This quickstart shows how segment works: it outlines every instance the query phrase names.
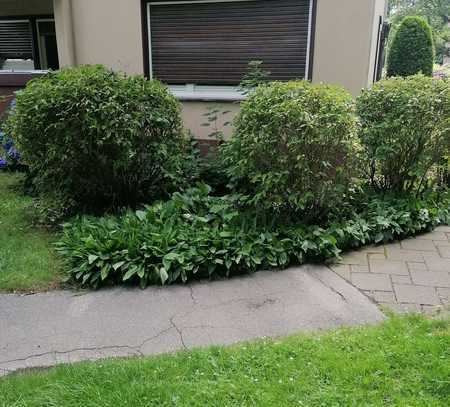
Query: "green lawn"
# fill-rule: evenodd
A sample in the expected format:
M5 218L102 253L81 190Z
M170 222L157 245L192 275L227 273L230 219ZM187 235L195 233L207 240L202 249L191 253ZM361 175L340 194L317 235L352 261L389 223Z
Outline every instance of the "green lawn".
M30 213L31 198L23 196L20 191L21 175L0 172L0 291L27 291L44 290L55 286L59 279L59 264L51 244L52 236L45 231L30 226Z
M215 348L149 358L101 361L59 367L49 370L27 372L0 379L0 407L38 406L79 407L194 406L427 406L450 406L450 321L427 320L418 316L405 318L394 318L379 326L355 329L342 329L332 333L297 336L273 342L268 341L246 344L228 348Z

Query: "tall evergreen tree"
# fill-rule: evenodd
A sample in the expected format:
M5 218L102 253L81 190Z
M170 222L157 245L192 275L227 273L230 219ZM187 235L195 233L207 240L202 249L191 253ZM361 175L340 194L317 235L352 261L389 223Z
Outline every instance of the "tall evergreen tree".
M405 17L396 31L390 45L387 62L387 76L408 76L420 73L428 76L432 76L434 55L433 40L431 28L423 18L417 17Z
M388 4L389 8L389 16L392 27L392 32L395 32L403 18L407 16L422 16L430 25L433 32L433 38L435 50L435 62L442 63L443 57L446 51L446 44L450 39L450 30L447 25L448 19L450 15L450 0L389 0Z

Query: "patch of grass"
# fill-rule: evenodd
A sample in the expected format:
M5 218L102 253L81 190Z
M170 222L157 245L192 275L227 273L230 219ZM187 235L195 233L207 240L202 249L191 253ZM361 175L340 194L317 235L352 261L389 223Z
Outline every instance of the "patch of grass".
M23 175L0 172L0 291L33 291L44 290L55 286L59 280L60 264L52 247L53 236L48 232L36 228L31 225L30 218L31 198L21 195L20 186Z
M142 406L331 406L450 406L450 320L428 320L418 316L402 318L393 318L380 326L337 330L330 333L315 335L302 335L276 341L263 341L226 348L220 347L149 358L113 360L67 365L48 370L36 371L10 376L0 380L0 407L14 407L55 406L61 407Z

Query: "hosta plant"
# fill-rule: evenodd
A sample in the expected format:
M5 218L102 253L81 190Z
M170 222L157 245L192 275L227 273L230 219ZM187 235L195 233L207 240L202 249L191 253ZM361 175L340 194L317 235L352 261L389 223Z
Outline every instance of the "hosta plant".
M217 276L227 276L271 268L278 269L308 261L321 261L338 257L342 250L358 247L365 244L383 242L429 230L442 222L450 221L450 196L431 196L421 200L406 200L370 197L361 208L346 220L338 220L322 226L307 226L302 224L284 225L261 219L254 213L242 211L241 206L242 196L212 197L208 186L200 185L183 194L175 193L170 201L155 204L143 210L125 213L121 216L97 218L83 217L65 225L61 239L56 248L68 264L70 280L88 286L96 287L107 284L140 283L142 287L151 284L167 284Z

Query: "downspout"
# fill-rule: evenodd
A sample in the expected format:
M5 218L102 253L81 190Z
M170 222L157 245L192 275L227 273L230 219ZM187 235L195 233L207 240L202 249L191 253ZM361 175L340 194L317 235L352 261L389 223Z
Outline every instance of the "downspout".
M61 67L68 67L75 66L77 61L76 60L75 41L73 23L72 0L53 0L55 19L55 23L57 35L58 53Z
M366 86L364 87L370 87L374 83L372 79L372 72L373 74L372 68L373 68L371 64L373 55L374 59L374 64L376 64L376 50L374 50L374 35L375 27L378 21L375 17L377 2L377 0L372 0L371 3L372 5L370 17L371 19L369 42L369 50L367 63L368 63L367 67ZM377 29L377 33L379 32Z

